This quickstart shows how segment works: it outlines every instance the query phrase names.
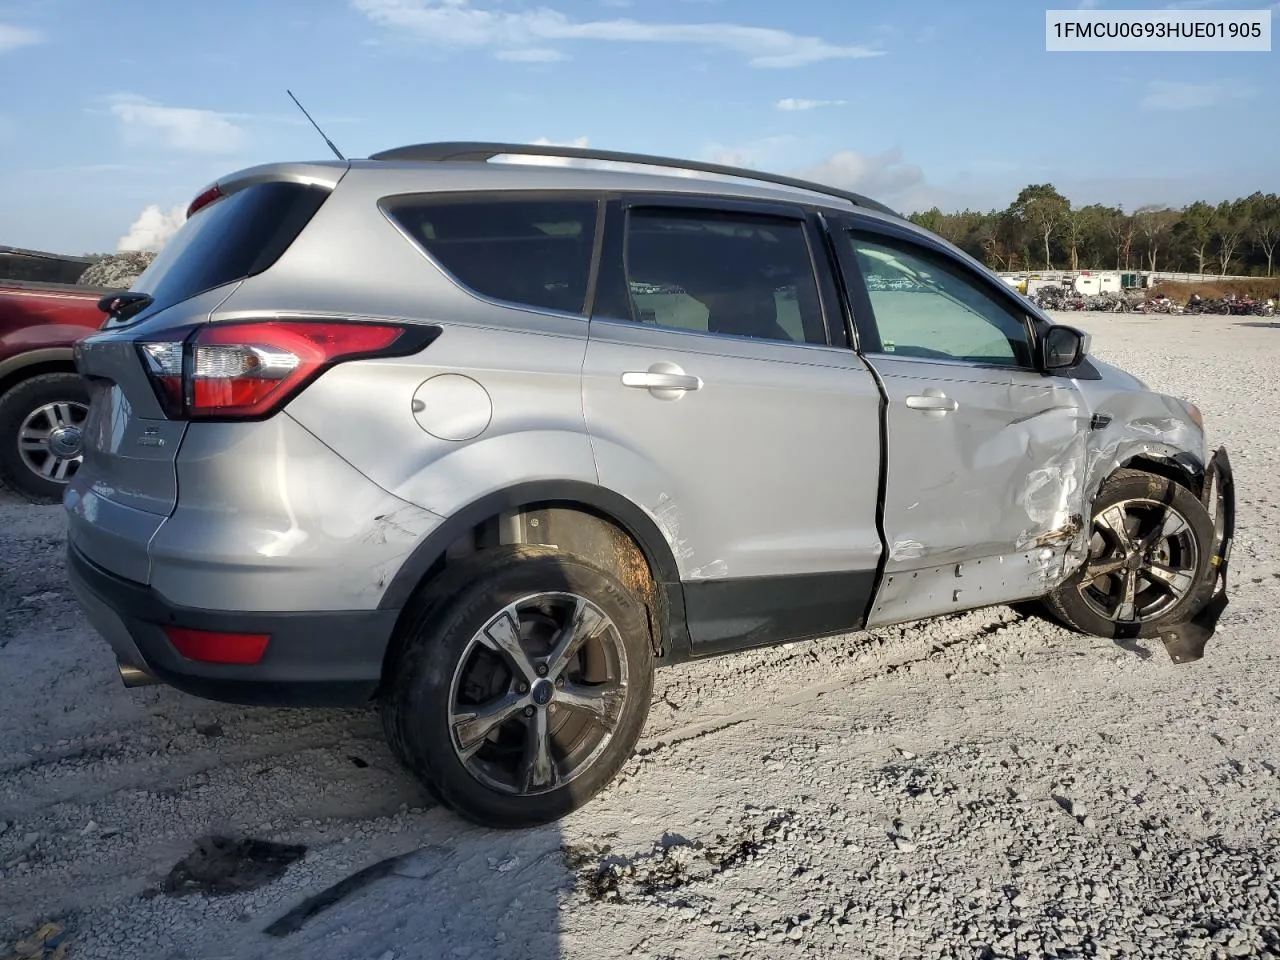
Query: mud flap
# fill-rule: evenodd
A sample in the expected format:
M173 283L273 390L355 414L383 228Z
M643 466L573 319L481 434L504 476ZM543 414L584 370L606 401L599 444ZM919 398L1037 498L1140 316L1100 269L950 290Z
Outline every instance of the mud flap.
M1213 456L1206 470L1202 500L1214 523L1214 550L1207 576L1215 581L1215 590L1208 602L1188 620L1162 628L1161 638L1172 661L1177 664L1189 663L1202 659L1208 641L1215 631L1220 617L1228 605L1227 586L1228 564L1234 537L1235 497L1233 475L1225 447L1220 447Z

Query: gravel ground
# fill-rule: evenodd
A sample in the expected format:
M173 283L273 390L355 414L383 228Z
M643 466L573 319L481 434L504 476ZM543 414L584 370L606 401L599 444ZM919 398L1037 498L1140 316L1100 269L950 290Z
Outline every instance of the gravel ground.
M372 711L270 710L213 705L161 688L124 691L105 647L85 626L61 577L62 510L0 498L0 947L53 920L76 958L171 958L656 957L1280 957L1280 738L1277 734L1280 573L1279 324L1240 319L1067 315L1093 333L1095 353L1203 406L1211 441L1230 446L1240 504L1231 603L1204 662L1176 668L1158 646L1086 639L1004 607L662 671L643 745L617 782L588 808L551 827L511 834L476 829L433 807L387 753ZM165 875L209 833L305 845L306 853L264 886L221 896L165 894ZM271 922L335 882L384 858L408 854L377 879L283 937L263 932Z

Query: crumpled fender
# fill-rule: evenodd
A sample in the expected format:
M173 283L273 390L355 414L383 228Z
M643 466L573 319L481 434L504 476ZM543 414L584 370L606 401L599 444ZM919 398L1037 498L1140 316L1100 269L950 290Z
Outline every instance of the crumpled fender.
M1214 545L1212 558L1206 577L1216 581L1215 590L1208 602L1188 619L1165 628L1160 635L1167 653L1176 665L1201 660L1208 641L1216 630L1220 617L1228 605L1227 582L1229 560L1234 538L1235 514L1235 491L1232 471L1226 448L1220 446L1207 465L1202 500L1214 522Z

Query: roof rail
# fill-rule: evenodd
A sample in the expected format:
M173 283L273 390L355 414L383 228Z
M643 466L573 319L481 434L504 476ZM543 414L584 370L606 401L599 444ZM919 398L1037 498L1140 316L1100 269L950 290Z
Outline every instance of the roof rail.
M484 162L501 155L540 156L626 163L672 168L753 180L799 189L832 197L900 219L902 215L883 204L857 193L797 178L732 166L625 152L550 145L485 142L439 142L413 145L389 149L371 155L369 159L381 161L460 162Z

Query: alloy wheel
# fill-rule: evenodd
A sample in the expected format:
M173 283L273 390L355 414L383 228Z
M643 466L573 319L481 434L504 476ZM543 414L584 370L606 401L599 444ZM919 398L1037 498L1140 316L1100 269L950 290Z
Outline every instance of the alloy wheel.
M1200 560L1200 548L1190 523L1178 510L1168 504L1147 498L1122 500L1105 508L1095 517L1090 553L1077 587L1086 604L1100 616L1117 623L1140 624L1160 619L1193 589Z
M563 787L587 770L609 744L621 717L627 694L627 661L618 629L608 615L588 599L571 593L547 592L527 596L504 607L473 635L459 660L450 686L449 727L454 753L473 777L497 791L515 795L540 794Z

